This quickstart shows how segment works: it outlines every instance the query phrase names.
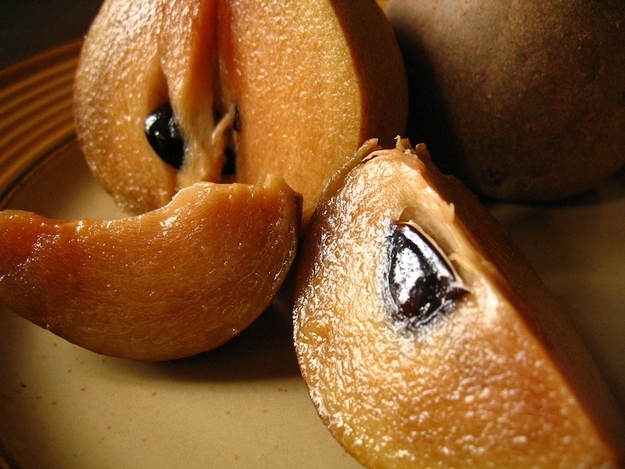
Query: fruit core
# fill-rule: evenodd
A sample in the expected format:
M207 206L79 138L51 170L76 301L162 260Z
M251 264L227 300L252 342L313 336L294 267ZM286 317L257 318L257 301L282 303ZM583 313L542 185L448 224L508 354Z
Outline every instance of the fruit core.
M155 109L147 116L144 122L144 129L145 135L152 149L165 163L179 171L184 172L186 166L191 167L191 181L205 180L204 173L193 169L193 164L185 160L186 143L180 123L170 102L166 102ZM223 151L222 167L221 171L222 177L235 175L236 171L235 155L233 150L228 144L231 140L231 132L240 130L241 125L237 107L233 104L228 112L224 115L214 110L214 120L218 124L212 129L212 140L215 151Z
M468 291L461 283L451 263L435 242L414 224L406 222L397 222L392 225L388 248L388 290L396 308L392 312L393 318L412 328L417 328L428 323L454 306Z

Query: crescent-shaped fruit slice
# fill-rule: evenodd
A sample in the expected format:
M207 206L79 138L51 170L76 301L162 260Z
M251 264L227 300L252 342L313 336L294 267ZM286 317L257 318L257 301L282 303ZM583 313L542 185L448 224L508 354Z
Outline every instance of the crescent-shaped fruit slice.
M303 220L307 221L327 180L366 139L374 136L390 142L404 130L407 113L407 85L403 60L389 22L374 0L311 0L299 1L269 0L188 0L129 2L125 0L106 0L86 37L75 80L75 118L78 138L93 174L123 208L139 214L164 205L178 189L200 180L223 181L227 149L236 154L236 163L227 178L248 184L259 184L267 174L278 174L303 198ZM151 147L144 132L144 124L162 104L172 109L158 135L173 133L179 161L173 165L165 163Z
M198 183L181 191L163 208L138 216L109 221L99 220L66 221L47 219L29 212L10 210L0 211L0 300L17 313L73 343L102 354L138 360L155 361L185 357L217 347L248 326L268 305L285 278L296 253L301 200L281 178L269 176L263 185Z
M496 222L472 194L456 180L437 172L424 145L412 149L405 140L392 150L377 150L368 143L354 162L331 181L312 219L304 242L296 285L294 339L301 369L317 411L336 439L359 461L370 467L621 467L625 434L617 409L592 360L534 271L527 265Z

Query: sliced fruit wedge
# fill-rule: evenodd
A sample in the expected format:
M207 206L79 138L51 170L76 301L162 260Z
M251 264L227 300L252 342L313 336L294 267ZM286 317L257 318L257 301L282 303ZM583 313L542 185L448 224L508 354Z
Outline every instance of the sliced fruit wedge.
M294 339L300 366L317 411L336 439L358 460L369 467L623 467L624 424L594 362L542 283L489 213L471 193L455 179L441 174L432 164L424 144L412 149L407 141L400 141L394 150L380 150L370 141L350 164L332 180L311 220L303 245L296 286Z
M48 219L29 212L10 210L0 211L0 300L21 316L80 346L102 354L138 360L155 361L185 357L215 348L243 330L264 311L284 280L295 256L302 198L295 194L281 178L269 176L262 185L222 184L200 182L182 190L164 207L142 215L116 220L86 220L68 221Z

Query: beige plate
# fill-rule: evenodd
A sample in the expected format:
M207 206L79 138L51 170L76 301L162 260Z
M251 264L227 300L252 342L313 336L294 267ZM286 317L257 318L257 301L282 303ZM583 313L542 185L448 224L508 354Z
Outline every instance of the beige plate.
M156 468L257 467L320 468L358 467L338 446L316 416L298 369L291 342L291 327L284 317L269 311L251 328L220 349L188 359L162 364L143 364L99 356L72 345L26 321L0 305L0 467L39 468ZM538 270L588 342L621 405L625 409L625 193L625 175L621 173L595 191L566 204L548 207L497 204L491 207ZM0 72L0 206L27 209L56 218L99 217L110 218L122 216L108 197L92 179L74 139L71 115L71 85L79 46L76 42Z

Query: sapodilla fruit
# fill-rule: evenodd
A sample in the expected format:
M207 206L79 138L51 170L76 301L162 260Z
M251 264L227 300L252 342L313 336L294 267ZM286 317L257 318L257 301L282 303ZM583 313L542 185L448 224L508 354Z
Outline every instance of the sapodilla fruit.
M423 143L412 149L408 141L400 141L395 149L383 150L368 142L353 161L332 180L322 196L305 237L297 274L294 339L300 367L315 407L334 437L359 461L368 467L623 467L624 426L614 402L586 349L564 318L543 284L478 199L454 177L444 176L435 168Z
M114 220L56 220L19 210L0 210L0 300L21 316L73 343L101 354L137 360L154 361L182 358L215 348L243 330L266 309L287 275L295 256L301 212L301 200L280 177L270 176L260 185L224 184L200 182L178 192L168 205L142 215Z
M138 214L164 205L181 188L201 180L258 184L268 174L280 174L296 192L303 194L303 225L312 213L324 184L367 138L376 137L389 142L404 130L407 112L407 86L403 61L390 24L374 0L189 0L133 2L106 0L86 37L76 77L75 110L77 134L88 163L96 177L122 207ZM171 117L182 153L174 167L164 162L151 147L144 133L144 122L154 111L169 102ZM235 168L227 178L221 175L227 162L227 148L236 154Z
M455 174L480 195L498 199L534 202L561 200L586 191L608 177L625 163L625 2L592 0L483 0L479 2L460 0L389 0L386 12L394 27L404 55L409 77L411 103L408 136L415 141L426 142L440 171Z

